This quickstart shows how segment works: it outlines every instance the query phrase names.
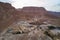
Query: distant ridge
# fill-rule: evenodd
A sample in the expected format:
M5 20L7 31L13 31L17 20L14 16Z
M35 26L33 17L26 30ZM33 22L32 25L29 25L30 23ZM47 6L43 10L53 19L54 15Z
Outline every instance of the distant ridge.
M48 11L50 15L51 14L54 15L58 17L60 17L60 12Z

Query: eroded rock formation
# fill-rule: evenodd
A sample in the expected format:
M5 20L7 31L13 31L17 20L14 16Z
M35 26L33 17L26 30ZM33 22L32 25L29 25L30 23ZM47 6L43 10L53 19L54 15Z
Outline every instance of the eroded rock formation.
M40 7L25 7L21 9L19 9L19 10L14 8L14 7L11 6L11 4L7 3L0 2L0 40L60 40L60 27L55 25L55 24L57 21L56 20L58 19L52 18L52 15L51 17L48 15L47 14L48 12L44 9L46 8ZM58 18L59 21L58 22L60 21ZM55 16L54 15L54 17L55 17Z

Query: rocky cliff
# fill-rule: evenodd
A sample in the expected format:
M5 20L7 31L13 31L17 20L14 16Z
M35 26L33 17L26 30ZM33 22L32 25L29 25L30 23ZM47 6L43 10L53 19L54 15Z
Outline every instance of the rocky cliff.
M15 20L14 16L15 12L15 8L10 5L12 4L0 2L0 32L3 28L3 30Z

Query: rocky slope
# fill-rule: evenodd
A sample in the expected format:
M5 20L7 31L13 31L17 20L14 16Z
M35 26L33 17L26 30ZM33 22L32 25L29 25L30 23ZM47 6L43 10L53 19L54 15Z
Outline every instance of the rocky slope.
M6 30L1 33L0 40L60 40L60 36L57 35L60 35L60 27L50 24L44 22L44 23L40 25L36 25L38 22L35 24L32 23L31 25L29 22L25 21L18 21L20 22L16 22L9 26Z

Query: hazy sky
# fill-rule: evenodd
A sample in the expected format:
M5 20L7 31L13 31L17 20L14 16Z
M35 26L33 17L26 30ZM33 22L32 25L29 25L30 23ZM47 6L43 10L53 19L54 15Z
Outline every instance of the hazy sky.
M53 11L59 11L60 13L60 0L0 0L0 1L5 2L10 2L12 5L13 6L16 8L21 8L25 6L35 6L40 7L44 7L48 10Z

